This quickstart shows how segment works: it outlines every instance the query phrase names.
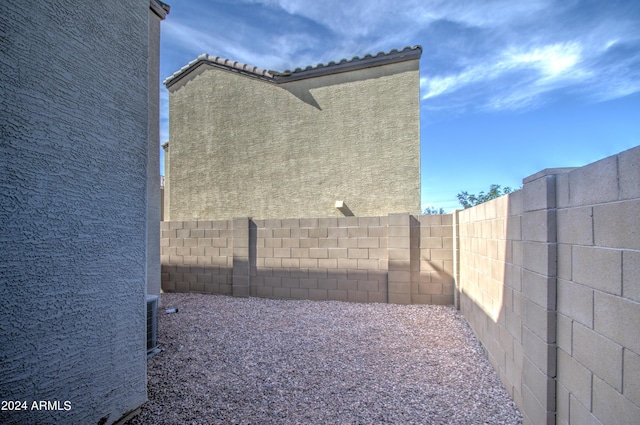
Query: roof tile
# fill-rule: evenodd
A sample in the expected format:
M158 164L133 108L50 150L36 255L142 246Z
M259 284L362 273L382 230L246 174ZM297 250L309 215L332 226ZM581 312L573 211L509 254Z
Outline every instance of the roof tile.
M315 66L308 66L304 68L298 67L294 71L286 70L282 72L270 71L254 66L212 55L202 54L163 81L168 88L203 63L219 67L278 84L297 80L376 66L420 58L422 51L422 47L418 45L412 47L406 46L400 51L393 49L387 53L380 51L374 56L369 53L362 57L354 56L349 60L344 58L337 62L331 61L326 64L320 63Z

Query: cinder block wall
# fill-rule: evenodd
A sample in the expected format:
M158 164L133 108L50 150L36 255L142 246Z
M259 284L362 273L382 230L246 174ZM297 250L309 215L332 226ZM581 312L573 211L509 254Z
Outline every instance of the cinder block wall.
M250 295L264 297L351 301L360 302L387 302L387 217L346 217L340 218L289 219L279 220L255 220L256 255L251 265L251 288Z
M462 312L483 344L492 363L523 414L525 424L640 423L640 305L640 146L578 169L551 169L542 171L524 179L522 190L456 214L459 251L459 286Z
M344 301L452 304L454 300L454 281L457 276L460 308L486 350L487 356L523 414L525 424L640 423L640 243L640 146L578 169L547 169L524 179L522 190L452 215L427 215L391 214L382 217L279 220L236 219L225 222L224 249L209 252L226 257L215 260L225 265L225 286L189 286L186 278L198 283L198 275L178 273L174 267L184 267L185 260L195 265L215 261L197 247L211 243L199 232L173 233L171 229L198 228L202 222L163 222L163 237L196 239L180 241L163 240L163 269L176 273L162 273L165 290L217 292L283 298L339 299Z
M557 208L558 270L557 313L557 424L601 423L606 424L640 424L640 146L557 177Z
M460 307L465 317L486 348L488 357L491 363L498 372L506 388L518 405L522 408L522 379L521 374L523 366L522 330L523 310L522 283L522 251L521 222L523 203L522 190L458 213L459 277Z
M419 260L411 263L418 266L414 267L417 271L417 279L414 275L413 281L418 283L411 296L415 304L441 304L450 305L454 304L454 289L455 285L454 272L454 236L452 214L446 215L421 215L417 217L419 224L419 234L412 237L413 243L418 243L419 251Z
M169 292L197 292L223 294L232 294L233 248L233 220L227 220L217 221L183 222L161 222L161 266L162 290Z
M433 304L453 304L452 245L451 215L414 217L407 214L398 213L375 217L360 217L252 220L247 218L237 218L232 220L189 222L162 222L162 281L164 291L196 292L292 299L337 300L355 302L380 302Z

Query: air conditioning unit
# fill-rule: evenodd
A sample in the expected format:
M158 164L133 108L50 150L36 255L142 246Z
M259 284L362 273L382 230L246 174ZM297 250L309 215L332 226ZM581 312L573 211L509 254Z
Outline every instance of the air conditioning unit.
M146 299L147 303L147 333L146 331L147 339L147 356L152 357L160 352L157 346L157 340L158 318L157 314L158 308L158 296L152 295L147 295Z

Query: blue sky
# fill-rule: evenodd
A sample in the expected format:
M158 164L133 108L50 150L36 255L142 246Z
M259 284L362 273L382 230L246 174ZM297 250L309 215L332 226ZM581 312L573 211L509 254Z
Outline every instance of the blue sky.
M161 79L165 79L203 52L278 71L417 45L423 46L420 72L422 205L450 210L460 208L455 195L463 190L472 193L486 191L492 183L518 188L523 178L546 168L581 166L640 144L640 0L590 0L467 0L349 0L167 0L172 10L162 25L161 52ZM168 141L168 91L161 86L161 142Z

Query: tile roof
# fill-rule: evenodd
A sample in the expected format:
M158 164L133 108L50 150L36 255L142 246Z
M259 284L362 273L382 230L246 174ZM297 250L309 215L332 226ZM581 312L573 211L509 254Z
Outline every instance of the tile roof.
M380 52L375 55L367 54L361 58L356 56L351 59L342 59L338 62L332 61L326 64L321 63L314 66L308 66L304 69L298 68L281 72L265 70L258 67L245 64L240 62L206 54L201 55L164 80L164 84L169 87L187 75L201 64L207 64L277 84L325 75L367 68L415 59L419 59L422 53L422 47L418 45L411 47L407 46L401 50L394 49L388 52Z
M166 16L170 11L170 6L162 1L158 0L150 0L150 8L161 20L165 20Z

